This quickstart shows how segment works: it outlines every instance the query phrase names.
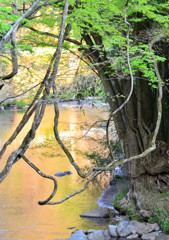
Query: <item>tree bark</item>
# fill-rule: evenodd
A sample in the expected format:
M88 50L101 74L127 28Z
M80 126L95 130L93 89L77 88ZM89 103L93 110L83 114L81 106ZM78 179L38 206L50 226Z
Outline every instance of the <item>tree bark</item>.
M119 137L123 144L124 157L126 158L138 155L147 149L150 145L154 131L157 117L157 90L148 85L148 81L142 80L142 75L139 71L136 75L134 90L130 100L124 108L114 116L115 123ZM169 116L167 109L162 116L161 130L163 134L158 134L157 149L146 157L142 159L130 161L128 164L128 169L131 181L131 187L126 199L125 205L123 201L123 208L126 207L126 212L128 207L133 201L139 209L143 209L143 203L139 198L139 193L145 189L158 193L169 191L169 158L167 141L168 141L167 133L168 125L167 127L168 120L166 116ZM83 37L89 47L86 54L91 63L100 63L95 67L105 89L108 94L107 98L112 112L116 109L123 103L122 99L116 97L117 94L121 94L125 96L128 96L130 89L130 82L125 79L112 78L111 66L108 60L107 54L103 46L102 41L99 35L91 33L92 37L92 41L89 34L84 34ZM167 74L165 70L169 60L169 56L165 54L167 60L163 63L165 66L161 67L160 73L163 79L161 80L165 81ZM98 51L93 48L94 44L101 46L103 51ZM139 35L139 30L137 26L137 30L134 31ZM163 103L166 103L166 97L165 95ZM115 98L115 102L111 100Z

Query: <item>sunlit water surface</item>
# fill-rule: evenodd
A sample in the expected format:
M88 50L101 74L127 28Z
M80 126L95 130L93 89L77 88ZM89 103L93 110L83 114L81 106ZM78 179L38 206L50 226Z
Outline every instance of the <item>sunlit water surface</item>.
M15 164L7 178L0 184L0 240L12 239L37 240L35 239L45 240L64 239L68 238L73 230L68 228L76 227L73 229L105 229L108 223L101 223L82 218L78 215L98 207L97 201L100 196L104 186L104 179L101 184L96 181L94 184L90 184L86 191L78 195L59 205L50 205L42 206L38 205L38 200L44 200L49 196L53 189L53 183L49 180L45 179L40 176L21 159L20 161ZM37 134L30 147L25 154L40 170L46 174L54 176L55 172L69 170L74 174L67 176L58 179L58 190L56 195L52 201L56 201L61 199L72 192L83 187L84 181L80 179L74 169L70 164L68 160L54 139L53 128L53 120L54 116L53 105L47 106L43 121L37 132ZM91 124L98 120L108 118L107 109L102 107L93 108L85 107L81 110L79 108L65 107L60 107L59 128L58 126L60 136L79 165L83 167L91 164L91 160L85 155L89 152L96 151L100 146L88 137L96 138L97 140L103 136L104 128L90 130L90 134L79 141L75 139L81 137L87 130ZM7 140L12 133L23 116L23 111L13 110L9 111L0 112L0 147ZM17 148L22 141L24 136L31 126L29 122L9 148L1 161L1 170L7 158L12 151Z

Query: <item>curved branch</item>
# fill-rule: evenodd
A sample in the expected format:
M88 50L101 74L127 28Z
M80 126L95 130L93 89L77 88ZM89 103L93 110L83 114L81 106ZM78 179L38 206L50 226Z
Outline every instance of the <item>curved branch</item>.
M27 28L39 34L49 36L55 38L59 38L59 36L55 34L43 31L38 30L32 27L26 26ZM70 42L79 46L82 44L76 40L66 37L65 40L66 41Z
M49 197L45 200L43 201L39 201L38 204L40 205L44 205L48 203L46 202L49 202L54 196L57 190L57 180L53 177L49 175L47 175L42 172L31 162L29 160L26 156L21 153L19 154L26 163L35 170L38 174L44 178L46 178L51 179L54 183L54 187L53 191Z
M165 35L165 34L169 28L168 26L163 33L159 34L158 37L157 37L150 42L149 44L149 48L150 52L152 55L154 62L154 66L157 78L158 78L158 89L159 93L157 94L159 94L157 102L158 109L158 113L156 126L154 132L154 134L152 140L152 144L156 144L155 143L160 126L162 114L162 97L163 93L162 89L163 85L162 84L162 80L159 72L158 67L157 61L154 54L153 53L153 49L152 49L154 44L157 42L159 42Z
M112 159L114 159L114 155L112 150L111 147L109 137L109 125L112 117L121 110L122 110L122 109L129 101L132 95L133 91L133 84L134 82L132 70L130 62L130 50L129 52L130 45L130 41L129 37L130 33L130 25L128 21L127 20L127 9L129 1L130 0L127 0L126 5L125 3L124 20L125 22L128 27L127 34L126 39L127 37L127 58L128 66L130 74L130 78L131 82L130 91L128 96L126 100L121 104L119 108L118 108L113 112L111 113L107 122L106 129L106 131L107 141L111 156Z
M39 126L41 121L44 114L45 109L46 105L46 102L41 99L40 99L36 106L36 108L34 108L35 114L33 122L31 127L18 149L12 152L9 157L6 164L3 169L0 173L0 182L1 182L6 178L9 173L11 169L13 164L17 162L20 158L20 154L22 153L23 154L28 148L32 140L34 139L36 131ZM9 144L9 142L7 142L4 146L0 153L3 154ZM19 133L15 131L15 135ZM23 127L19 125L18 127ZM13 136L11 137L14 137L14 133ZM11 142L11 139L10 140Z
M77 172L80 177L84 178L86 177L82 172L80 168L69 151L66 147L61 140L59 136L58 129L57 130L58 126L59 111L58 104L55 100L54 105L55 114L54 125L54 131L55 137L60 146L68 158L71 164L73 165ZM55 93L56 95L55 86L53 86L54 91L54 95Z
M82 189L81 189L70 194L64 198L59 201L53 202L48 202L45 204L50 205L54 205L62 203L67 200L78 194L79 194L85 190L90 182L94 180L95 177L96 179L96 176L100 174L102 171L98 171L100 172L95 173L91 178L87 180Z
M12 65L13 69L11 73L5 76L0 76L0 79L3 80L11 79L13 77L18 73L18 61L16 47L16 36L17 28L12 32L11 39L11 45L14 47L11 49Z
M12 142L20 132L28 121L36 109L38 104L37 102L39 99L40 95L42 92L45 86L46 80L47 82L49 78L52 70L52 67L56 57L56 50L53 55L48 68L45 76L32 102L29 106L24 115L21 121L18 125L17 127L10 138L8 140L3 146L0 152L0 159L1 159L9 144L10 145Z
M37 0L37 1L33 3L31 7L18 19L11 28L2 38L0 42L0 51L3 47L3 44L8 42L10 39L13 32L14 31L16 30L23 19L29 17L35 10L36 9L39 2L43 0Z
M39 83L29 89L25 91L20 94L14 96L10 96L0 101L0 105L1 104L6 101L9 100L13 99L17 99L18 97L22 96L33 89L40 85L42 82Z
M97 123L101 123L106 122L106 120L99 120L97 121L96 121L91 125L90 126L84 134L80 137L75 140L71 145L72 146L73 145L78 141L85 137L89 132ZM100 125L101 125L102 124L100 124Z

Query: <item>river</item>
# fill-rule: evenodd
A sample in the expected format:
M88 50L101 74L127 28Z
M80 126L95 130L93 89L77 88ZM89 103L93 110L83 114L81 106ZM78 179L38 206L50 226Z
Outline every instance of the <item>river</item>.
M109 223L97 222L82 218L78 215L98 207L97 202L104 188L104 180L101 185L97 180L94 184L90 184L86 191L78 195L59 205L51 205L42 206L38 205L38 201L46 199L51 193L53 188L53 184L50 180L44 179L40 176L21 159L21 160L14 165L9 175L0 185L0 201L1 205L0 212L0 240L10 239L23 240L42 240L67 239L71 234L72 228L77 229L105 229ZM84 181L80 179L74 169L70 164L68 160L54 139L53 128L53 120L54 116L53 105L48 105L43 120L35 138L30 147L25 154L40 170L46 174L54 176L56 172L70 170L73 174L58 178L58 190L56 195L52 201L60 200L68 194L83 187ZM60 108L59 126L58 127L60 136L77 162L82 167L91 165L91 161L86 155L90 152L99 150L100 146L95 140L101 138L104 132L104 128L93 128L88 135L78 141L75 141L85 133L91 124L100 119L106 119L108 115L106 107L85 107L81 109L76 107L62 106ZM23 110L0 111L0 148L10 136L23 116L24 112ZM31 126L31 122L29 122L6 152L1 161L1 170L6 160L10 153L19 146L25 134Z

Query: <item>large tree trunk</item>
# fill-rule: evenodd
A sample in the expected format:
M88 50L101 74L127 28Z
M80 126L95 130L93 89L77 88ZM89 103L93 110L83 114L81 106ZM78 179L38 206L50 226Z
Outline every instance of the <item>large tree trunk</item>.
M156 104L157 96L157 90L155 90L149 86L147 81L141 79L141 73L137 72L136 82L132 96L130 100L124 108L114 116L115 123L119 137L123 144L124 157L126 158L140 154L150 146L151 141L155 127L157 116L157 108ZM169 191L169 158L167 141L168 141L168 120L166 116L168 116L167 109L166 109L162 116L161 133L158 137L157 145L157 149L143 159L135 160L128 163L128 168L131 181L131 187L127 195L126 199L121 202L121 206L126 212L130 205L134 203L138 211L139 212L145 208L145 200L143 196L144 191L151 191L158 193ZM92 39L89 34L83 36L89 47L87 54L90 52L89 59L92 63L99 63L99 65L95 67L106 91L108 94L107 98L112 112L120 106L124 100L114 96L120 94L128 96L130 89L130 81L118 79L118 77L112 79L111 67L105 51L100 52L93 48L94 43L100 46L103 46L102 41L98 34L91 33ZM168 64L168 60L163 63L161 70L161 75L164 81L168 77L165 69ZM167 60L169 58L167 50L165 53ZM112 102L112 98L116 100ZM164 101L167 101L165 96Z
M133 201L139 213L142 209L146 210L151 208L147 204L145 207L145 192L153 192L153 198L160 193L167 192L169 189L169 153L168 149L169 139L168 133L169 119L169 111L167 103L168 99L165 88L164 87L163 108L163 112L161 125L156 144L157 149L143 159L141 159L128 163L129 172L131 180L131 188L124 202L123 200L121 205L127 209ZM146 150L150 145L152 136L154 132L157 116L157 101L158 91L149 86L147 82L141 79L141 73L138 73L136 83L134 90L136 97L133 95L131 100L125 108L126 112L128 112L129 118L128 123L131 122L127 127L126 136L127 141L124 141L124 152L126 157L130 157L134 155L137 155ZM158 55L164 56L167 60L159 65L160 76L165 83L169 76L168 70L167 72L169 61L169 44L159 42L160 48ZM140 39L138 37L142 31L148 31L147 29L151 28L150 24L144 22L144 26L136 24L134 32L137 36L136 39ZM147 43L146 35L144 41ZM149 204L152 204L150 199Z

